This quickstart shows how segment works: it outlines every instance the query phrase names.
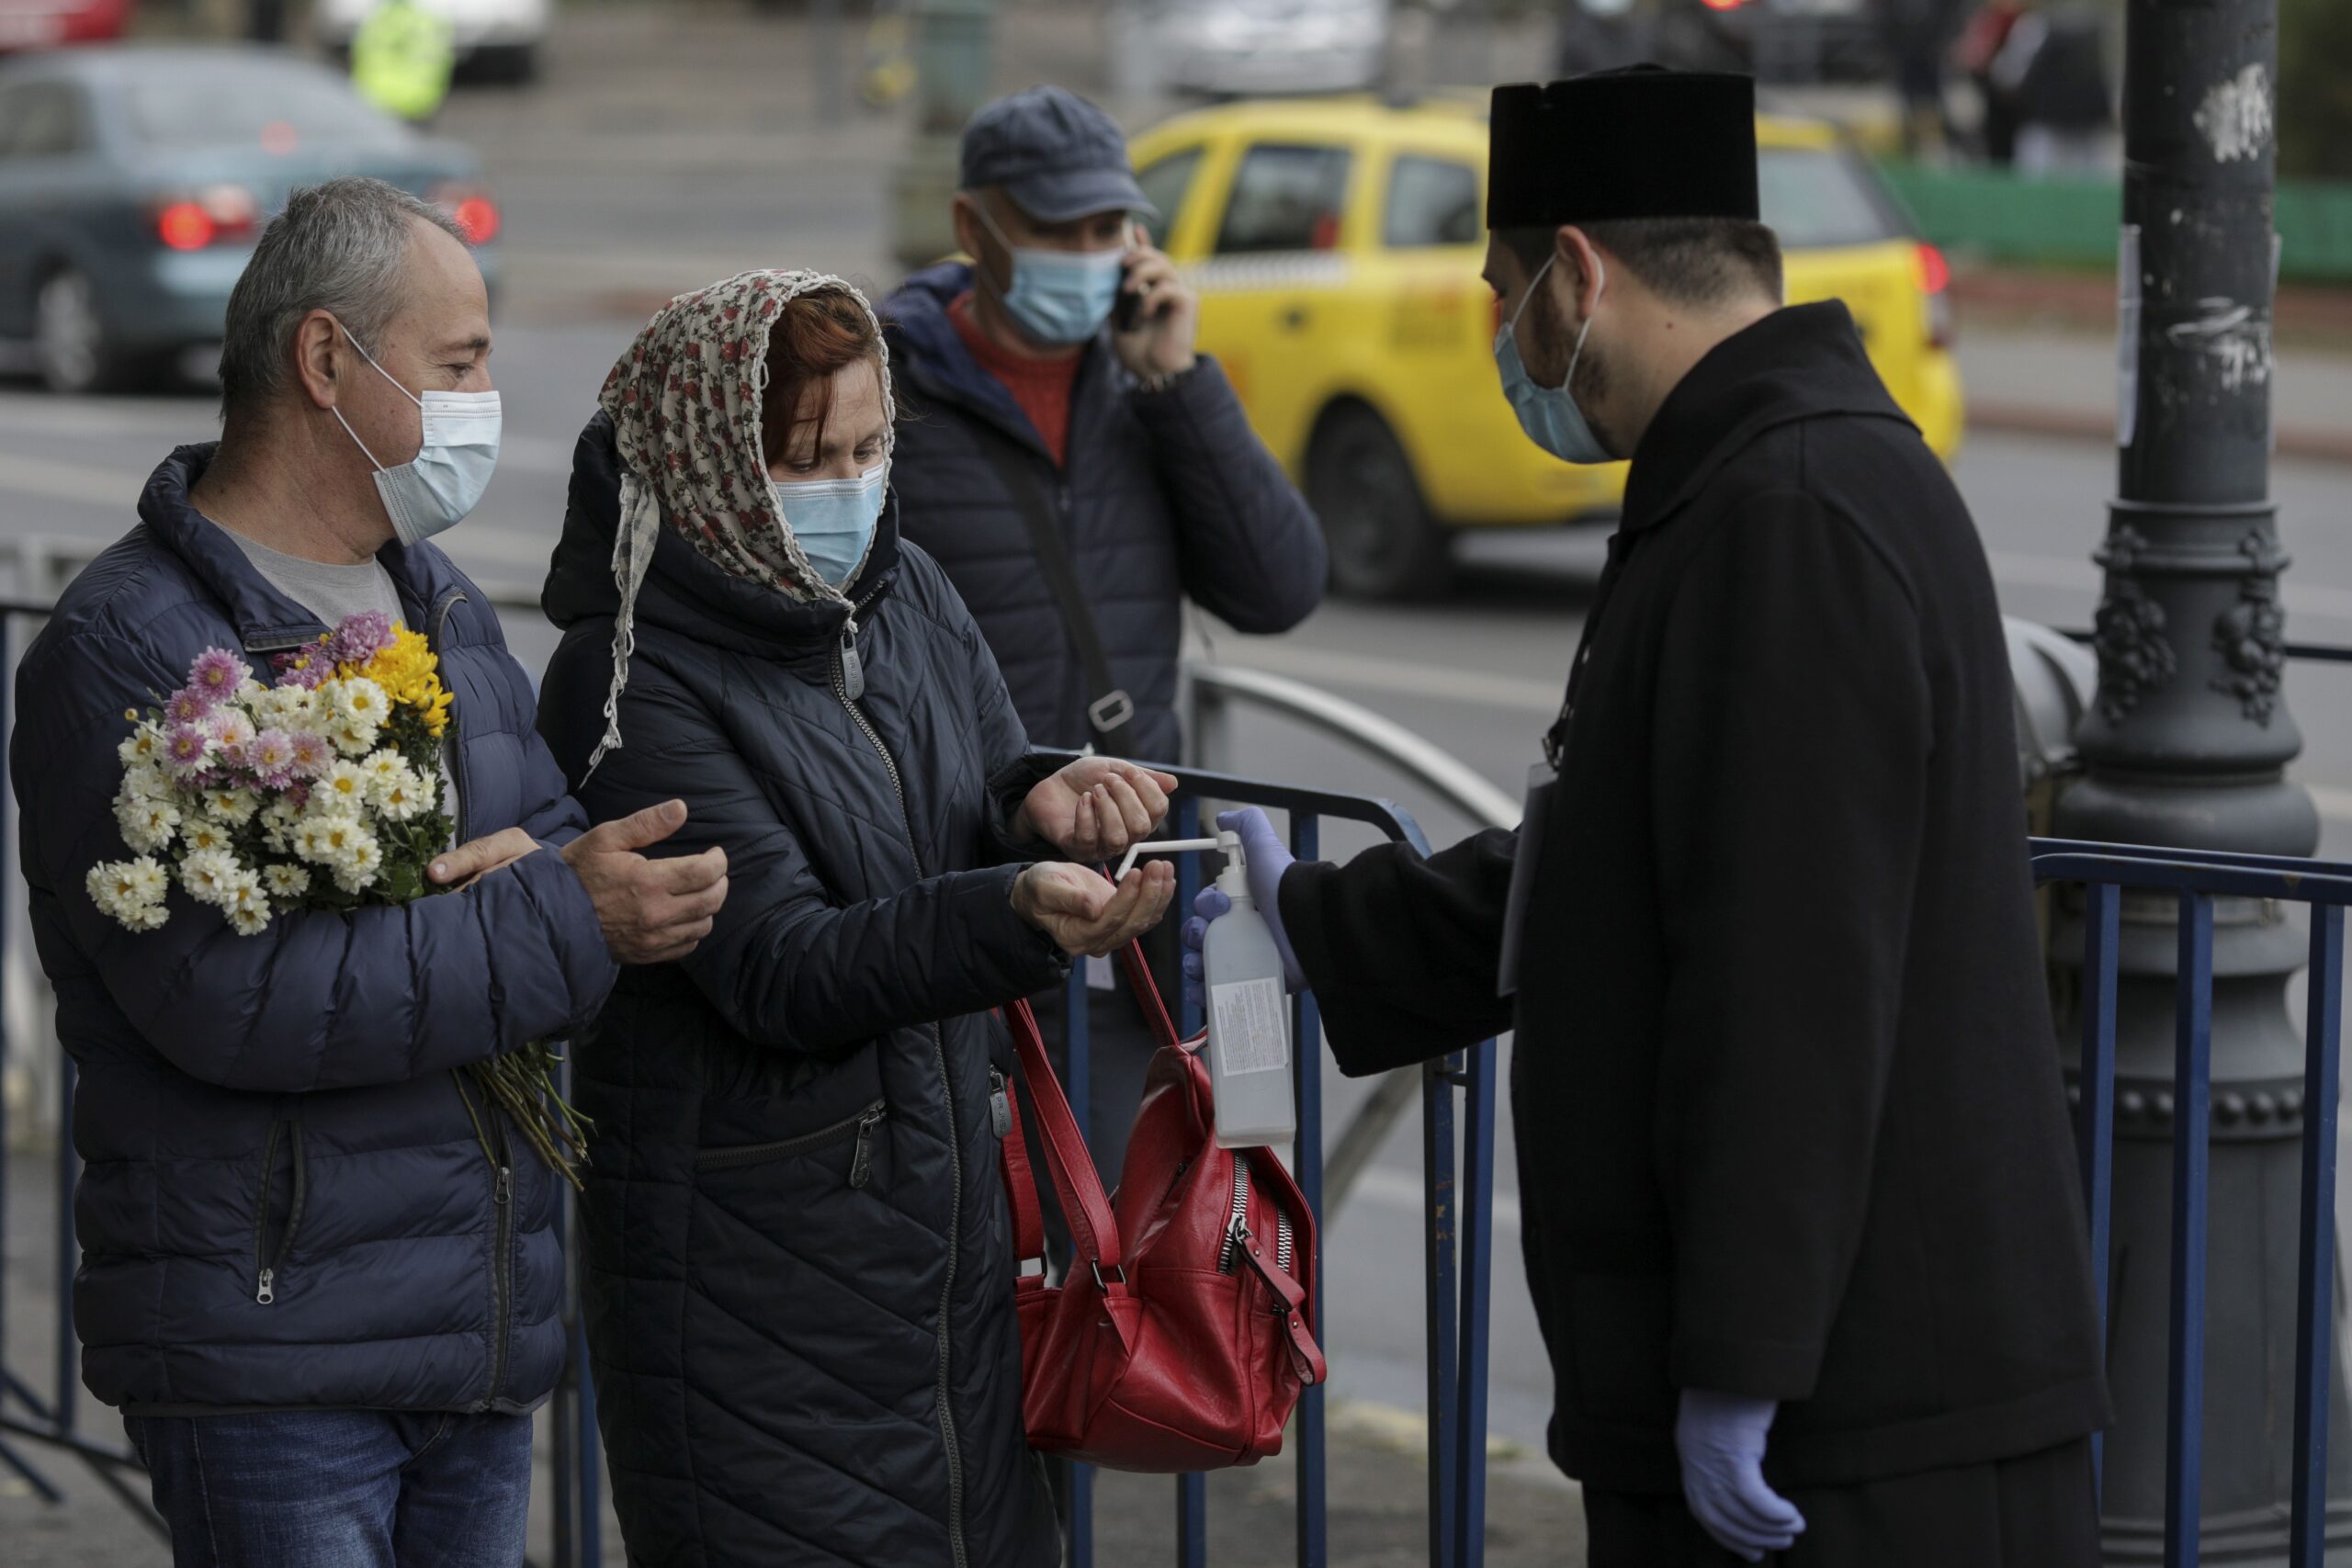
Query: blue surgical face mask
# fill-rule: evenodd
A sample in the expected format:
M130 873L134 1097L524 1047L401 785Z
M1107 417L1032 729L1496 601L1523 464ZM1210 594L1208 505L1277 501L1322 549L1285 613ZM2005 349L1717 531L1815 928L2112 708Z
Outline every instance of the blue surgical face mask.
M1586 465L1605 463L1614 459L1597 439L1569 390L1592 318L1588 314L1579 331L1567 372L1559 387L1547 389L1535 385L1523 364L1515 341L1515 327L1554 263L1548 256L1530 285L1519 309L1498 331L1494 349L1504 389L1525 434L1538 446L1568 463ZM1594 303L1596 309L1605 287L1605 270L1596 256L1597 278Z
M865 560L876 528L886 490L887 465L877 465L852 479L772 482L778 511L814 568L834 587L844 586Z
M411 547L458 525L480 502L494 469L502 439L501 397L495 390L472 393L435 390L414 395L381 367L346 330L345 336L371 367L421 409L422 442L415 458L392 468L384 467L356 436L338 408L332 412L376 468L375 484L400 544Z
M1110 316L1123 280L1125 249L1088 252L1016 247L978 199L974 209L1012 255L1012 277L1001 298L1003 307L1025 334L1043 344L1069 345L1091 340Z

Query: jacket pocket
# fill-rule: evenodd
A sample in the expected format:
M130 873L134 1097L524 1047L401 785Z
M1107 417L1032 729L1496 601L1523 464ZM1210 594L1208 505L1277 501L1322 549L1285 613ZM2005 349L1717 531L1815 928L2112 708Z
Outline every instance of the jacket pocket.
M255 1303L265 1306L275 1304L277 1288L283 1283L285 1265L301 1220L306 1198L306 1171L301 1119L299 1115L273 1118L264 1148L256 1193L254 1234ZM273 1201L280 1145L288 1147L289 1186L286 1211L282 1222L273 1224Z
M819 1153L849 1142L854 1146L845 1180L852 1189L864 1189L871 1179L876 1133L888 1114L886 1102L877 1099L855 1114L809 1133L786 1139L746 1145L708 1145L697 1149L694 1161L697 1172L734 1170Z

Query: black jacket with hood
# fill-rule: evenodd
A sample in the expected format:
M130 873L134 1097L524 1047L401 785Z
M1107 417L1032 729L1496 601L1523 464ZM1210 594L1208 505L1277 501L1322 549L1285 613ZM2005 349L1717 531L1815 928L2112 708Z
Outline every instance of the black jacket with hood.
M683 796L691 815L663 851L727 850L731 891L710 935L681 963L626 970L607 1009L576 1050L580 1106L597 1122L586 1213L585 1303L602 1427L632 1563L1027 1568L1057 1561L1057 1528L1040 1467L1023 1440L1011 1244L990 1112L1004 1032L986 1010L1055 984L1067 971L1059 952L1012 912L1001 821L1034 780L1023 731L980 634L938 567L899 537L892 506L843 604L799 602L729 575L663 527L636 606L636 647L617 716L624 743L581 777L602 730L614 633L617 477L612 423L600 413L579 441L566 522L543 600L565 637L544 678L542 729L594 819ZM859 654L865 687L853 698L844 677L844 643Z

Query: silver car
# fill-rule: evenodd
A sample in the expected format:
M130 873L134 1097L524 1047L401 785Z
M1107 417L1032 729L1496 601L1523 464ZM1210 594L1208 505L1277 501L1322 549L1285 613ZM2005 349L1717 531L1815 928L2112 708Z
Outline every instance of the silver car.
M1159 80L1165 88L1219 96L1289 96L1361 91L1377 84L1382 76L1390 11L1388 0L1163 0L1152 15L1151 37Z
M371 174L442 204L476 242L485 276L494 287L499 209L481 184L479 159L465 146L427 139L362 101L339 75L309 59L250 46L145 48L105 46L28 56L0 64L0 343L29 357L50 388L67 394L170 381L185 350L220 339L229 294L264 226L297 188L344 174Z

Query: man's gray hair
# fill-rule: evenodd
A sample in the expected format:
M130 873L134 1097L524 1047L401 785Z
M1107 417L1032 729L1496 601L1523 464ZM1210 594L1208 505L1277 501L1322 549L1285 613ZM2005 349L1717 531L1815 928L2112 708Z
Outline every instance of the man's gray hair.
M297 326L311 310L326 310L372 354L380 353L376 341L403 303L401 276L413 236L412 220L423 220L468 243L464 230L440 208L376 177L342 176L294 193L285 210L269 223L231 295L220 365L224 416L278 394L290 379L289 350Z

